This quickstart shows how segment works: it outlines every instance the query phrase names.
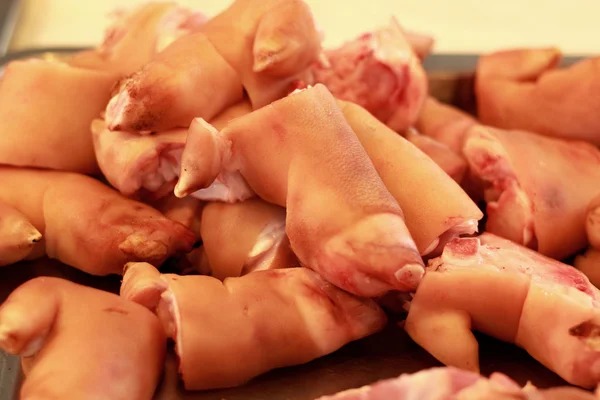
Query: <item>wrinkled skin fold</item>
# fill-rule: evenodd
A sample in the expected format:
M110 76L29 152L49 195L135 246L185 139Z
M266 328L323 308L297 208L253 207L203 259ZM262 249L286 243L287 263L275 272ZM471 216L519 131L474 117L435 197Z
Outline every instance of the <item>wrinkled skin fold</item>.
M159 320L147 309L113 294L75 284L59 278L38 277L25 283L14 291L0 308L0 349L21 356L23 369L26 377L20 392L21 399L62 399L150 400L153 396L163 370L166 345L166 339Z
M372 300L358 298L339 289L327 282L314 272L305 268L295 268L267 271L258 271L239 278L228 278L223 282L211 277L162 275L148 263L128 264L120 295L153 309L161 319L168 335L175 340L180 362L180 373L187 390L203 390L238 386L259 375L272 369L304 363L332 352L349 342L377 332L386 325L386 315ZM240 359L253 361L240 363Z
M348 124L330 92L321 84L298 92L250 114L233 120L220 133L204 121L198 120L191 126L182 159L182 171L174 194L184 196L204 188L212 195L217 190L225 190L224 200L244 200L255 194L267 201L287 208L286 231L293 250L303 265L315 270L326 279L341 288L357 295L376 297L390 290L410 291L416 287L422 275L422 260L404 222L401 208L386 188L357 137ZM218 187L213 184L219 177Z
M0 180L4 188L0 192L0 201L18 209L44 237L35 246L29 258L39 257L45 254L64 263L94 275L122 274L123 265L129 261L148 261L160 265L170 256L190 251L194 243L194 234L181 224L171 221L151 207L126 198L107 186L87 176L70 173L2 167L0 171Z
M479 371L478 344L470 329L479 331L504 341L513 343L523 348L537 360L572 384L593 389L600 381L600 350L597 344L600 319L599 301L600 293L581 272L570 266L543 256L531 250L485 232L481 237L456 239L447 245L441 257L430 261L426 274L411 303L404 328L412 338L439 360L445 364L473 371Z

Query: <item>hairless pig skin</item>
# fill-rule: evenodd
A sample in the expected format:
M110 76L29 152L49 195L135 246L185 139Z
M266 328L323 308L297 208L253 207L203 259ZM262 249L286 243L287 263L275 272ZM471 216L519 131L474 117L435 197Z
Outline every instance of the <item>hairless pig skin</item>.
M201 234L203 242L203 251L210 270L210 275L222 280L228 277L238 277L257 270L286 268L299 264L292 251L285 231L286 215L286 210L279 206L268 203L256 197L245 201L235 203L213 202L206 205L202 214Z
M552 258L563 259L583 249L586 245L586 217L588 205L600 191L600 151L594 146L585 142L557 139L523 131L507 131L476 125L469 130L463 149L472 173L486 183L484 194L487 205L488 222L485 230L536 250Z
M103 120L95 119L91 127L95 152L99 167L112 186L128 197L157 199L165 196L172 192L179 177L181 165L181 156L187 139L188 127L158 132L148 135L142 135L132 132L109 130ZM231 120L251 112L251 105L247 102L240 102L224 111L212 120L211 124L218 129L222 128Z
M35 246L28 258L40 257L45 254L64 263L94 275L122 274L123 265L129 261L148 261L161 265L169 256L190 251L195 241L194 234L184 226L166 218L152 207L126 198L109 187L90 177L71 173L7 167L0 167L0 180L3 186L0 192L0 200L20 211L44 237Z
M450 105L442 103L434 98L429 96L425 103L417 121L414 126L418 132L433 139L447 146L459 155L462 154L464 144L465 136L469 128L479 123L474 117Z
M478 344L470 329L479 331L504 341L514 343L523 348L537 360L572 384L593 389L600 381L600 348L597 341L600 336L600 293L580 271L502 238L486 233L477 238L458 238L447 244L441 257L430 261L425 276L410 305L405 329L412 338L439 360L445 364L473 371L479 371Z
M238 386L267 371L281 367L302 364L335 351L347 343L377 332L386 325L386 314L371 300L353 296L328 283L316 273L306 268L294 268L256 272L237 278L228 278L223 282L211 277L193 276L161 275L151 264L133 263L127 266L120 295L153 309L162 321L168 336L174 339L180 362L179 371L187 390L203 390Z
M23 284L12 293L0 308L0 349L22 357L23 371L26 377L20 392L21 399L53 399L76 400L86 399L127 400L151 400L162 373L166 348L166 338L158 318L142 306L126 300L114 294L83 286L58 278L38 277Z
M446 145L428 136L421 134L415 128L410 128L402 135L420 150L428 156L455 181L460 184L466 176L468 166L466 160Z
M90 174L95 174L99 172L94 153L90 124L101 112L110 98L110 92L116 80L114 75L104 72L75 68L59 62L36 60L10 62L6 68L0 82L0 164L55 169Z
M481 57L477 68L476 79L476 89L479 117L484 124L506 129L521 129L559 138L585 140L600 146L600 119L597 114L600 107L600 57L587 58L567 68L557 68L561 55L560 50L553 48L545 49L523 49L503 51Z
M463 234L472 234L477 232L479 220L483 217L483 213L455 181L450 178L435 162L407 140L390 129L361 107L350 102L339 102L346 119L366 151L387 188L398 202L403 211L407 226L422 256L438 256L445 244L452 239Z
M228 107L242 100L245 90L254 109L260 108L286 95L294 81L307 79L309 68L321 55L320 39L308 6L300 0L236 0L225 11L204 23L197 32L181 37L155 56L153 60L122 83L117 94L111 99L106 112L107 126L112 130L139 131L151 131L164 130L176 127L188 127L194 118L198 117L209 120Z
M318 85L295 93L266 107L234 120L219 132L202 120L198 120L191 126L182 160L182 173L175 190L175 195L182 196L203 188L210 193L216 189L210 186L219 175L226 181L247 184L248 191L236 200L244 200L255 193L265 200L287 208L286 231L293 250L302 264L316 271L330 282L354 294L369 297L377 297L391 290L410 291L415 289L423 275L423 263L416 246L405 224L401 208L385 186L357 137L346 121L333 96L323 85ZM231 199L237 190L225 187Z

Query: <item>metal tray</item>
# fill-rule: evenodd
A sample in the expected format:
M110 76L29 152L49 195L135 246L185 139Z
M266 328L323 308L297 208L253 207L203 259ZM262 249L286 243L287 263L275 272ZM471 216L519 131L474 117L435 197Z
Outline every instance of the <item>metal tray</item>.
M304 365L276 370L259 377L239 388L201 392L186 392L179 381L174 353L170 350L166 363L165 374L155 397L158 400L313 400L319 396L371 383L378 380L397 376L402 373L411 373L441 364L412 341L393 320L384 331L367 338L351 343L332 354ZM473 88L474 78L473 73L478 55L432 55L424 62L429 75L432 96L474 113L476 101ZM486 375L496 371L505 373L522 385L529 381L541 388L567 384L562 379L541 365L521 349L483 335L477 335L480 343L481 372ZM11 291L22 283L36 276L56 276L108 291L118 292L119 281L117 277L100 278L90 276L56 262L46 259L0 268L0 302L4 301ZM21 377L18 358L0 353L0 400L17 400ZM4 63L18 58L39 57L45 54L68 53L76 49L42 49L22 52L0 58L0 70ZM572 64L579 57L566 57L563 61L564 65Z

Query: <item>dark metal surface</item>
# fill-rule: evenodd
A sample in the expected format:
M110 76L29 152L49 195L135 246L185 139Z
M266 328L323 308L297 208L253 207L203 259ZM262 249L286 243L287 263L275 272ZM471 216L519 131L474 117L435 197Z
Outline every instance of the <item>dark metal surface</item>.
M312 400L319 396L371 383L375 381L440 365L437 361L417 345L396 324L391 323L384 331L348 345L335 353L304 365L273 371L258 378L241 387L234 389L192 393L184 391L178 379L175 355L170 351L166 364L165 374L155 398L159 400ZM481 373L487 374L496 371L505 373L523 385L528 381L542 388L566 384L563 380L545 368L516 346L500 342L482 335L478 335L480 346ZM473 71L478 57L469 55L433 55L424 62L429 75L432 95L443 101L454 104L468 111L475 104ZM26 281L40 275L61 277L82 284L113 292L118 292L119 281L117 277L101 278L93 277L49 260L37 261L0 268L0 303L4 300L14 288ZM0 400L16 399L21 378L16 357L8 356L0 352ZM20 52L0 59L0 64L19 58L38 57L55 49L46 49ZM576 61L578 57L567 57L563 63L567 65ZM58 49L63 54L71 52L75 49ZM241 358L240 362L253 362Z
M0 57L7 53L11 41L14 33L22 5L22 0L0 0Z

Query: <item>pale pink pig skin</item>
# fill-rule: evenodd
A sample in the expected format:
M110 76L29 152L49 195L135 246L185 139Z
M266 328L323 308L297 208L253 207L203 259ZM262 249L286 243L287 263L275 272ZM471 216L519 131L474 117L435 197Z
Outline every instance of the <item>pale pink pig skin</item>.
M468 130L463 151L472 173L487 184L483 192L487 205L488 222L486 230L532 248L547 256L558 259L564 259L585 248L587 243L586 232L586 218L588 206L600 191L597 183L600 179L600 150L592 144L580 141L568 141L524 131L510 131L475 125Z
M404 221L400 206L385 186L357 137L348 124L334 97L323 85L318 85L287 97L252 113L234 120L219 132L207 123L197 119L190 129L182 160L182 172L175 190L176 195L200 194L203 188L210 188L219 176L228 176L244 182L251 192L267 201L287 208L286 231L293 250L303 265L315 270L327 280L352 293L368 297L376 297L390 290L412 291L418 284L423 270L421 257ZM326 148L328 157L321 156ZM230 187L226 188L230 192L236 192Z
M557 68L562 55L557 48L536 48L534 49L519 49L496 52L482 57L479 62L476 75L476 88L479 116L482 123L505 129L522 129L549 136L567 139L584 140L600 146L600 120L597 115L600 108L600 100L597 95L600 90L600 57L587 58L567 68Z
M320 40L309 7L300 0L237 0L221 13L202 24L196 32L180 37L153 57L151 61L122 82L106 109L106 118L109 129L129 131L154 131L189 126L194 118L211 119L228 107L241 101L246 93L253 109L261 108L286 95L295 81L309 79L309 68L318 58L321 51Z
M195 241L194 234L184 226L167 218L150 206L127 198L108 186L88 176L64 172L22 168L0 167L0 177L4 190L0 191L0 201L12 206L20 211L43 236L43 240L38 242L28 257L38 258L44 255L91 274L101 276L122 273L123 265L129 261L148 261L160 266L168 257L190 251Z
M4 72L0 86L0 164L55 169L90 174L99 173L89 128L92 120L98 116L110 98L110 92L117 79L113 74L76 68L57 62L36 60L10 62Z
M456 239L447 245L442 256L430 261L426 274L411 304L405 328L411 337L441 361L447 364L475 371L479 370L478 345L470 329L479 331L522 347L540 362L570 383L587 388L595 387L600 381L600 350L596 344L600 325L599 292L581 272L570 266L548 258L534 251L491 234L486 233L477 238ZM453 340L439 341L440 334Z
M23 371L26 377L20 391L20 398L25 399L37 398L74 400L85 399L146 400L152 397L162 375L166 350L166 338L158 318L143 307L111 293L79 285L63 279L44 277L38 277L25 283L13 291L0 308L0 349L22 357Z
M281 367L302 364L335 351L347 343L377 332L385 326L387 319L385 314L372 300L356 297L333 286L316 273L306 268L294 268L253 272L242 277L228 278L223 281L207 276L180 276L169 274L161 275L151 264L133 263L128 265L121 290L121 296L144 305L157 313L169 337L174 338L180 362L179 368L186 390L205 390L238 386L267 371ZM240 363L240 354L254 361ZM212 329L205 329L208 324Z

